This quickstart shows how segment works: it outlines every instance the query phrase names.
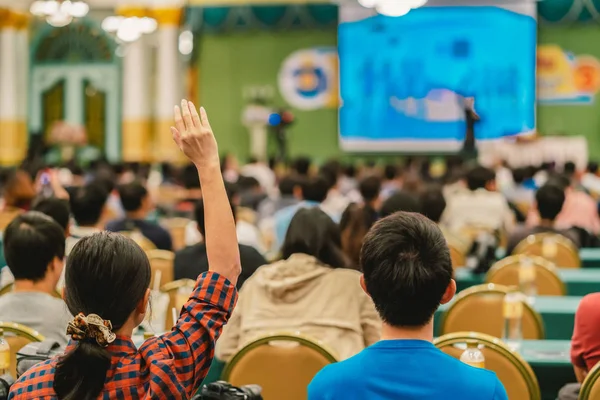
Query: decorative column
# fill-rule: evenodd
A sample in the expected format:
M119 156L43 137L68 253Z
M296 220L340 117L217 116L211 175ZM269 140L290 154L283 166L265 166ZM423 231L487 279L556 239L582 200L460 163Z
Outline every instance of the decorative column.
M0 165L13 165L22 161L26 153L27 141L27 133L25 121L25 110L23 106L27 102L20 97L25 95L26 89L22 94L18 92L27 81L23 80L22 74L27 80L28 69L22 69L30 47L22 44L23 29L27 24L27 16L7 9L0 9L0 54L4 55L0 60ZM27 37L25 32L25 41Z
M148 49L149 47L144 34L140 39L126 45L125 54L123 61L123 95L122 150L123 160L127 162L142 162L151 161L151 145L152 141L151 128L151 104L150 100L151 92L150 72L149 70L150 62ZM145 8L129 7L116 10L118 14L125 17L145 17L147 13Z
M170 128L173 124L173 107L181 103L182 85L182 80L180 68L178 44L180 23L183 10L179 8L156 8L152 14L158 23L157 39L156 80L154 139L155 150L154 155L156 161L178 161L183 159L179 150L172 140Z

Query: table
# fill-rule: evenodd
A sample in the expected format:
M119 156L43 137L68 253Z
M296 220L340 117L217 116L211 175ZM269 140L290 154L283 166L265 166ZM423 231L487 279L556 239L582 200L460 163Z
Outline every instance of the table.
M534 306L534 309L540 313L544 323L546 339L559 340L569 340L572 336L574 325L574 315L582 297L568 296L537 296ZM441 328L443 316L450 304L450 303L441 306L436 312L434 319L434 333L437 337L441 335Z
M600 268L591 268L587 269L559 269L558 272L567 289L567 294L571 296L584 296L589 293L600 292ZM457 291L459 292L469 287L484 283L485 279L485 274L476 274L465 268L460 268L455 270L455 278L457 285Z

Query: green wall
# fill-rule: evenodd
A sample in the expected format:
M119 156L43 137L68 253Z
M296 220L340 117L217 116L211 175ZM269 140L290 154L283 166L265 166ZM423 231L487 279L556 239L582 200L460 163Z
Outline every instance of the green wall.
M215 131L221 152L229 151L235 153L243 160L249 155L249 133L241 124L241 117L245 102L243 98L243 87L250 85L271 85L276 91L274 106L286 105L278 92L277 77L282 62L288 55L297 50L318 46L337 46L337 29L326 30L303 30L272 32L266 31L258 32L205 35L200 39L200 98L211 119L211 125ZM319 161L331 156L339 155L337 131L337 109L324 109L313 111L304 111L294 110L297 122L289 129L289 148L291 156L308 155Z
M537 122L538 131L544 135L584 135L588 141L590 159L600 159L600 93L594 104L586 105L538 105ZM549 25L541 25L538 31L538 43L543 44L557 44L565 50L570 51L577 55L588 54L600 58L600 25L589 22L589 24Z

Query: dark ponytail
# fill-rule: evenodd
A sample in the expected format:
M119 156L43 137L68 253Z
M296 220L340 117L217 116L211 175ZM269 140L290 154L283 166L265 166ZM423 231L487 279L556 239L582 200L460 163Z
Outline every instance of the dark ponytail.
M81 313L85 315L96 314L105 320L111 320L113 333L118 331L127 321L145 295L150 283L151 272L147 257L141 248L131 240L119 234L104 232L81 239L74 248L67 261L66 271L65 300L70 311L74 315ZM86 339L76 342L76 347L60 359L56 367L53 387L60 400L94 400L100 395L105 384L107 373L111 365L111 354L93 339Z

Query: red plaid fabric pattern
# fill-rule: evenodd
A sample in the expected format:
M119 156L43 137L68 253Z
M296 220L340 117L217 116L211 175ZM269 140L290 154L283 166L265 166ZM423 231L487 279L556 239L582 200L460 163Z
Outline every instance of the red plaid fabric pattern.
M198 388L208 371L214 356L215 343L230 315L237 299L237 289L225 278L214 272L206 272L199 277L195 289L187 303L183 307L181 317L171 332L148 340L137 350L130 337L120 336L106 349L112 354L111 367L107 373L105 386L98 399L119 399L123 400L144 399L189 399ZM13 385L9 396L10 400L31 399L57 399L53 387L54 375L57 358L36 365L25 374ZM67 352L76 346L72 342L67 348Z

